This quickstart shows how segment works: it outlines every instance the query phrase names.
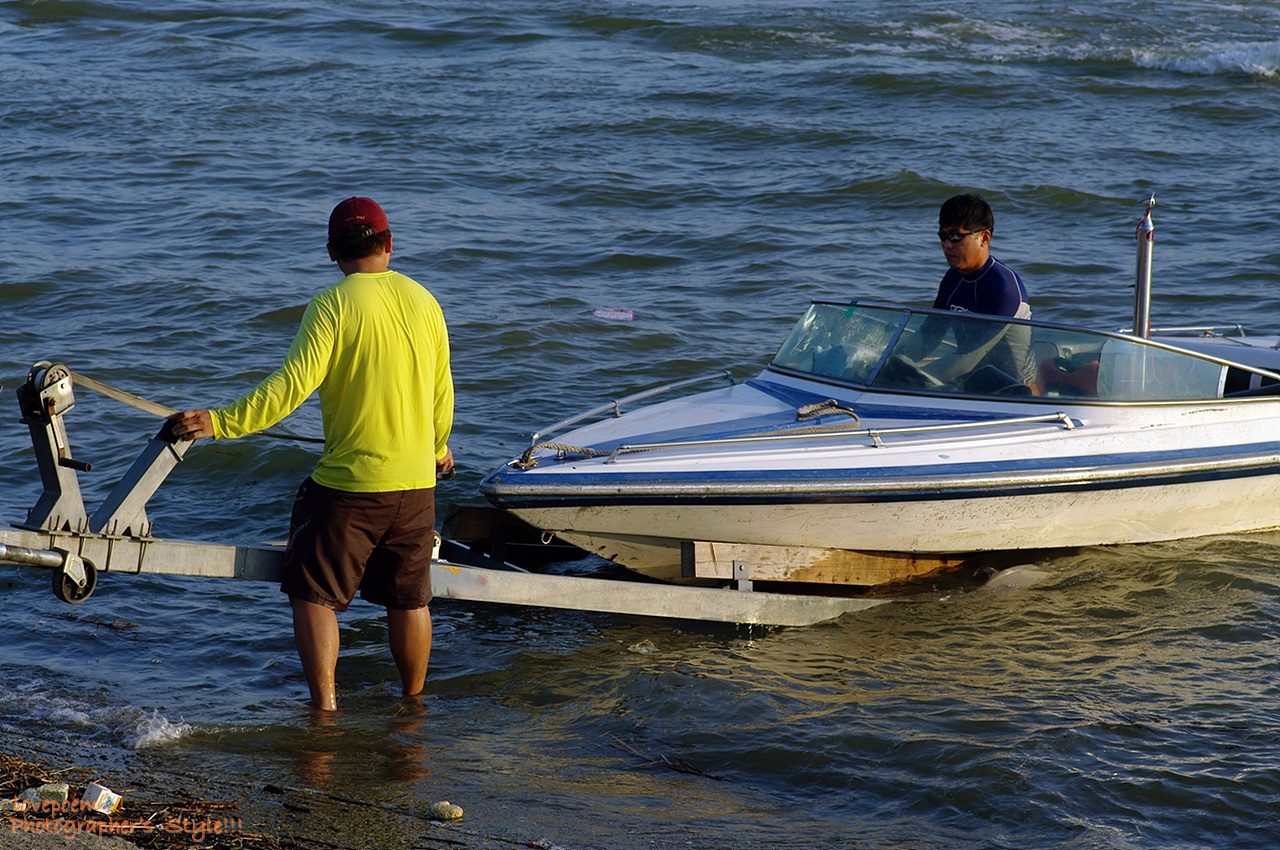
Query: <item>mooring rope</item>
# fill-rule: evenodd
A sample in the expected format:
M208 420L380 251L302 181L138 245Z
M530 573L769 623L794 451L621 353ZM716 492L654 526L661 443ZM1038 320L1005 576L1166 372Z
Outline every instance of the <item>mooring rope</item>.
M552 449L556 451L593 457L608 456L613 452L550 442L536 443L528 448L519 459L513 461L511 465L517 468L524 469L535 468L538 462L532 457L533 453L539 449Z
M841 414L851 417L855 427L860 425L860 416L851 408L843 406L833 399L798 408L795 421L803 421L828 415ZM841 422L836 424L813 426L806 428L785 428L739 435L743 437L761 437L830 432L848 430L850 423Z
M834 399L829 399L824 401L799 408L797 412L797 421L838 413L844 414L853 418L856 424L860 424L860 418L852 408L842 406Z
M519 469L537 468L538 463L532 456L538 449L549 449L568 454L576 454L588 457L601 457L615 454L654 451L654 448L642 447L635 448L621 447L614 451L609 451L552 442L542 442L529 447L519 458L510 464ZM827 415L841 414L851 417L855 426L860 424L860 416L851 408L843 406L833 399L829 399L822 402L807 405L797 410L796 421L803 421ZM737 435L742 438L774 436L844 430L850 425L843 422L835 425L816 426L799 429L781 429Z
M80 386L159 418L167 419L181 411L119 389L79 373L71 372L74 385ZM322 444L326 441L322 438L297 435L283 431L260 431L261 435L274 438Z
M71 375L75 386L81 386L159 418L167 418L179 412L174 409L113 387L89 377L72 371Z

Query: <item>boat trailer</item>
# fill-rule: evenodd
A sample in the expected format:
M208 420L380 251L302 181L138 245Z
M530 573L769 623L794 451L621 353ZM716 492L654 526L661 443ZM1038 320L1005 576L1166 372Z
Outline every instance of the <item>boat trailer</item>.
M24 522L0 529L0 563L51 569L53 593L62 601L77 604L87 601L97 587L99 573L170 575L278 581L283 567L283 544L238 545L154 538L145 505L194 443L174 439L168 421L150 438L129 469L92 514L85 509L78 476L93 467L73 457L64 418L75 406L74 389L76 382L161 417L175 412L76 374L61 363L38 361L17 393L23 422L29 429L43 492ZM696 587L632 580L554 575L527 571L491 558L472 558L468 546L438 538L431 570L433 596L443 599L740 624L809 625L882 604L888 599L789 594L753 590L749 579L749 564L741 563L740 578L728 587Z

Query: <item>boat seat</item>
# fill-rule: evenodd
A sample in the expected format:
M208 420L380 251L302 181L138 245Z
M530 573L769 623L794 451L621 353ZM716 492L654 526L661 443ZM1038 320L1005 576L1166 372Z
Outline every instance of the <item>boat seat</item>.
M1053 393L1060 396L1079 397L1097 397L1098 393L1097 387L1100 362L1094 359L1078 365L1063 357L1055 357L1042 360L1037 370L1036 395L1047 395Z
M1275 383L1265 383L1257 386L1239 390L1224 392L1223 398L1235 398L1280 395L1280 382Z
M1229 398L1280 395L1280 383L1269 377L1243 369L1235 367L1228 367L1222 391L1222 397Z

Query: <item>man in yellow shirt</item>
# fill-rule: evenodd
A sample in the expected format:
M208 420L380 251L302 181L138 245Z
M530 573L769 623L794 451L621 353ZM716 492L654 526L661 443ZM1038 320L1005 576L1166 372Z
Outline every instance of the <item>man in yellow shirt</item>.
M454 402L447 331L441 307L423 286L389 268L393 240L384 210L370 198L354 197L340 203L330 215L328 253L346 277L312 298L282 366L246 395L226 407L186 411L173 417L173 434L179 439L230 439L270 428L318 390L326 445L314 472L300 487L292 512L282 588L290 597L296 643L313 704L323 710L336 710L335 676L339 646L337 611L345 611L358 589L365 600L387 607L389 644L400 673L405 697L416 697L423 689L431 649L430 570L435 515L434 494L436 475L454 468L449 446Z

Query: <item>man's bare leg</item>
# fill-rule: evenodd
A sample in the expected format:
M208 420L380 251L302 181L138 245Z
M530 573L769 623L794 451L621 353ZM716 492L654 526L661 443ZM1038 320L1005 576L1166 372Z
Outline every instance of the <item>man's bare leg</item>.
M418 696L424 688L432 642L432 621L429 608L425 606L417 609L387 609L388 619L388 635L391 651L400 673L404 697Z
M310 693L312 705L321 710L336 711L336 669L339 652L339 631L336 613L331 608L290 596L293 613L293 622L296 645Z

